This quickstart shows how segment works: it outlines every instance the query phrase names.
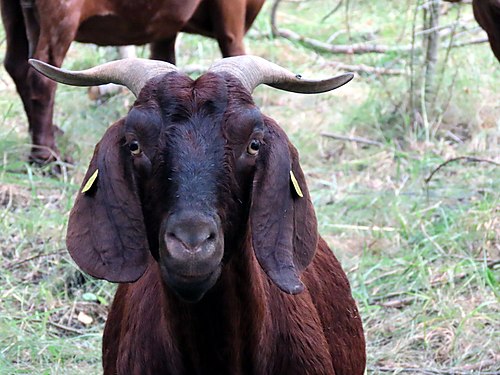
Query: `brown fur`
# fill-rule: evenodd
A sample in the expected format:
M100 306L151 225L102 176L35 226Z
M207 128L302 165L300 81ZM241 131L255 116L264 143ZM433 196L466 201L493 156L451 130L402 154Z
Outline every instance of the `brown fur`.
M7 49L4 64L15 83L27 114L33 146L30 157L32 161L41 163L53 160L53 153L58 154L54 137L55 130L52 121L56 84L30 69L27 60L32 57L51 64L60 67L73 40L101 45L151 44L151 58L175 63L175 40L180 30L216 38L224 57L244 54L243 36L247 32L265 0L128 0L124 1L76 0L0 0L2 17L6 33Z
M97 168L100 175L91 190L78 196L70 216L67 243L72 258L88 273L115 282L128 282L119 286L106 323L103 342L104 374L267 374L362 375L365 367L365 344L361 320L345 274L332 252L318 235L315 215L297 153L280 127L271 119L261 114L249 95L232 76L209 73L194 81L175 72L151 80L142 91L128 116L110 127L97 147L84 183ZM168 229L171 218L187 210L197 213L192 219L216 217L223 241L221 258L212 257L216 263L193 260L169 269ZM194 294L185 294L172 279L180 268L185 275L199 263L219 270L216 282L208 285L193 276ZM289 170L294 173L304 193L303 199L297 196L290 184ZM262 140L258 155L247 154L248 147L256 139ZM141 146L141 155L131 155L127 147L137 140ZM210 236L201 246L212 241Z

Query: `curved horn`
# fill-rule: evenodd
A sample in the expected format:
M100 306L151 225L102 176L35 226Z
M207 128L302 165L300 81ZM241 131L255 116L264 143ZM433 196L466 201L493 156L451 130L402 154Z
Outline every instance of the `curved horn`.
M178 71L177 67L169 63L162 61L134 58L129 58L110 62L82 71L72 71L56 67L41 61L34 59L29 60L30 65L45 76L58 82L76 86L91 86L112 83L123 85L130 89L136 97L137 97L147 81L157 75L167 73L173 71Z
M208 71L218 73L228 73L238 78L246 89L251 93L259 84L265 84L282 90L299 93L320 93L329 91L337 88L347 83L354 77L353 73L347 73L331 78L320 80L312 80L304 79L299 75L293 73L282 67L257 56L246 55L226 58L214 63Z

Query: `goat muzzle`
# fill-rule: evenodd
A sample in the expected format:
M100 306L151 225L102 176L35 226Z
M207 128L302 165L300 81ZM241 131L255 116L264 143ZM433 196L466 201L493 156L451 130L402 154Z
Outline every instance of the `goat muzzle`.
M214 285L220 275L221 263L224 251L224 237L219 217L201 214L195 211L179 211L169 216L162 225L160 232L160 265L165 283L181 298L190 302L196 302Z

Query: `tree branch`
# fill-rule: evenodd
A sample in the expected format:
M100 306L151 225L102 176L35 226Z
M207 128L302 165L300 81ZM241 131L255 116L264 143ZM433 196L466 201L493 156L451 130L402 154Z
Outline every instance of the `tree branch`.
M383 146L383 143L360 137L351 136L353 137L338 135L337 135L330 133L322 132L324 133L321 133L322 136L330 138L344 141L348 141L367 144L371 145L382 146Z
M482 162L492 164L496 166L500 166L500 163L499 163L495 161L481 158L465 156L459 156L461 157L452 158L447 160L436 167L424 181L427 185L430 182L435 173L445 166L453 162L464 160L468 162Z
M286 29L279 29L276 24L276 15L279 4L282 0L275 0L271 10L271 28L273 36L279 36L300 43L320 52L327 52L335 54L357 54L376 53L399 52L407 52L411 51L412 47L411 45L403 46L393 46L374 44L357 43L349 45L334 45L311 38L305 37L293 31Z

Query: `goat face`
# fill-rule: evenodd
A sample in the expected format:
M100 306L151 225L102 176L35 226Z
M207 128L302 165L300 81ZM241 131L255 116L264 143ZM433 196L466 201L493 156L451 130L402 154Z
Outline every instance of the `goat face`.
M152 257L159 263L164 283L184 300L196 302L216 283L225 263L249 248L247 239L251 237L251 246L260 265L270 279L285 293L296 294L304 289L298 275L310 262L315 252L318 238L316 218L296 152L283 131L273 120L262 115L253 102L250 93L257 84L267 82L283 89L300 92L321 92L340 87L353 77L348 74L320 81L306 80L258 57L243 56L224 60L195 81L176 72L174 67L161 62L131 60L111 63L82 72L61 71L34 61L37 69L61 82L80 85L110 82L126 83L138 97L129 115L109 128L96 148L81 192L77 198L69 219L67 243L71 255L83 270L94 276L117 282L133 282L143 274Z
M234 234L244 232L248 216L250 190L255 163L264 134L264 125L262 116L247 96L244 103L229 99L225 80L215 75L206 75L194 82L186 77L173 73L152 82L146 87L124 122L124 148L129 150L129 158L133 165L149 240L149 246L153 255L159 262L164 282L182 298L191 301L199 300L208 289L214 285L221 272L222 261L231 258L228 249L238 248L240 238L234 238ZM164 90L156 90L152 96L148 87L169 87Z
M290 184L290 171L292 167L304 192L306 185L296 159L292 162L292 148L285 135L272 120L264 117L253 103L251 97L235 79L211 73L205 75L194 81L177 73L171 73L151 80L141 93L127 117L110 128L97 148L88 173L99 170L99 177L95 187L79 196L70 219L68 234L68 248L79 265L93 275L116 281L129 281L138 277L144 271L144 259L134 260L132 269L122 258L137 255L140 248L148 248L159 263L164 282L182 299L193 302L198 301L216 282L223 266L241 247L246 238L250 219L252 223L252 238L259 260L270 277L286 292L297 293L302 288L297 273L308 263L314 252L317 240L315 216L308 195L305 199L295 196ZM112 213L112 221L124 221L106 234L101 233L106 226L95 210L85 205L97 199L107 212L123 211L126 206L136 211L127 213L128 223L121 218L122 212ZM81 250L81 229L89 226L97 237L95 243L100 261ZM294 219L301 215L300 225L303 233L294 247ZM117 252L117 243L125 243L127 249ZM100 248L108 242L115 248L107 250ZM142 231L147 235L147 242L139 237ZM110 233L117 238L108 240Z

